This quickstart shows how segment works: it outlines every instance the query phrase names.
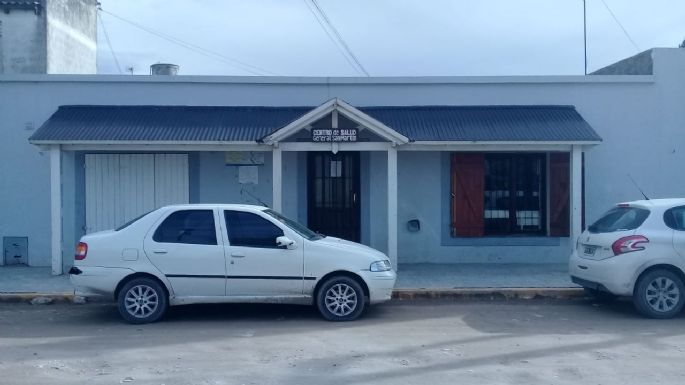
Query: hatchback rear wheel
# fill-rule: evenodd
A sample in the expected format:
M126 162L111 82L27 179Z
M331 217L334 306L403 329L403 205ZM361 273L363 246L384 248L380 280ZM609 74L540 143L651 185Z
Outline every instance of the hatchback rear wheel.
M127 322L135 324L151 323L160 319L166 311L168 306L168 299L165 291L157 281L149 278L135 278L125 284L119 292L118 299L118 309L121 315Z
M685 289L682 279L676 274L668 270L662 269L657 269L644 274L637 282L633 298L634 305L639 312L647 317L664 319L673 317L679 313L685 304Z

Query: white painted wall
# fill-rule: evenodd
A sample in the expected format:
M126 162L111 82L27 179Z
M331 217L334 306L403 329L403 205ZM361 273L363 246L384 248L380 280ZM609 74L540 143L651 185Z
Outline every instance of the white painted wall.
M96 0L46 0L47 28L47 74L97 74L97 9Z
M682 166L685 162L685 110L682 106L685 99L685 49L658 49L653 52L655 74L651 76L484 77L469 78L353 78L341 79L307 78L161 77L133 76L62 76L28 75L0 76L0 129L4 140L0 141L2 197L0 208L0 236L29 236L29 258L32 264L49 264L49 160L35 147L28 144L27 139L34 130L26 129L27 124L40 125L61 105L73 104L245 105L287 106L292 105L316 106L333 97L338 97L355 106L388 105L475 105L550 104L573 105L604 139L603 143L586 154L586 218L590 223L615 201L639 199L639 194L626 175L630 173L650 197L685 196L685 180L682 176ZM401 151L399 157L400 170L407 161ZM383 244L384 240L372 239L373 244Z

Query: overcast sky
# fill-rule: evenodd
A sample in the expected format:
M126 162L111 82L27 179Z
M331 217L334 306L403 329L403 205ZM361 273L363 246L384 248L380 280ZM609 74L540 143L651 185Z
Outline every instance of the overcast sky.
M316 0L370 76L504 75L577 75L583 73L583 0ZM136 74L149 74L149 65L159 61L180 64L180 75L252 75L256 73L289 76L360 76L322 28L308 6L310 0L112 0L101 0L103 10L152 30L207 50L204 55L144 31L107 13L99 13L122 71L131 66ZM587 0L588 50L588 68L592 71L652 47L677 47L685 38L685 0ZM100 73L119 73L100 24L98 32L98 67ZM603 3L611 9L636 44L631 43ZM255 67L233 65L231 58Z

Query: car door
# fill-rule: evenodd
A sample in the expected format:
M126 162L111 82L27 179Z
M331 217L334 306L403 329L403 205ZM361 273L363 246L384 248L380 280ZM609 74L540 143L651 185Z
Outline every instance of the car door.
M276 245L276 238L285 234L284 229L262 215L253 212L236 210L224 210L222 215L225 240L225 254L227 258L227 296L276 296L301 295L303 288L303 250L302 239L294 233L288 232L287 236L296 242L295 248L290 249Z
M221 222L218 219L218 211L214 209L179 209L168 214L155 229L147 234L144 243L145 252L150 260L168 279L176 296L225 296L226 274L226 263L220 230L215 225Z

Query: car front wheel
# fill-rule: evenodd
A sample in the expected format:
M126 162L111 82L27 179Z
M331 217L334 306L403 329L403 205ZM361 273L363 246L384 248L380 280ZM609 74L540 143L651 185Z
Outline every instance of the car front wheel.
M157 281L149 278L135 278L125 284L120 291L117 299L118 305L118 309L121 315L127 322L135 324L151 323L160 319L166 311L168 306L168 299L165 291Z
M664 319L673 317L679 313L685 304L685 288L681 278L676 274L668 270L658 269L649 272L641 277L637 283L633 299L634 304L638 312L648 317Z
M322 284L317 294L317 307L324 318L330 321L350 321L358 318L364 310L365 302L364 293L359 283L354 279L344 276L337 276L329 279Z

